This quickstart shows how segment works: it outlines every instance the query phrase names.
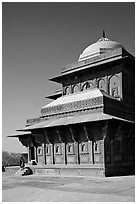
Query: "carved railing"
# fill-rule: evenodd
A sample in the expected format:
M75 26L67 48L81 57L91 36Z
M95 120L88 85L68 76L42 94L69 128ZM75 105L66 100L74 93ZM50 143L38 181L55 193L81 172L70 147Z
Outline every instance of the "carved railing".
M53 106L43 108L42 110L41 108L41 115L44 116L56 115L64 113L75 112L88 109L91 109L98 106L103 105L103 96L100 97L92 98L84 100L77 101L69 103Z
M27 119L26 122L26 126L32 125L40 122L41 120L41 118L34 118L30 119Z

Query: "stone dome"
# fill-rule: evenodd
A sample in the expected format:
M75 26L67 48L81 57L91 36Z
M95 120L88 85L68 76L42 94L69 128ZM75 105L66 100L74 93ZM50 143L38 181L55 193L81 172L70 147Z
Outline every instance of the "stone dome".
M96 42L90 45L84 50L80 56L78 61L80 61L93 57L97 56L104 53L110 52L115 49L121 48L125 49L122 45L114 41L109 40L109 39L104 36Z

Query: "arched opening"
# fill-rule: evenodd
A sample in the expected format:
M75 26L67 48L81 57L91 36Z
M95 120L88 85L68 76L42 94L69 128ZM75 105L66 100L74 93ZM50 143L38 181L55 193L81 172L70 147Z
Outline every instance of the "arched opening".
M79 86L78 85L74 85L72 91L74 93L76 93L80 91Z
M86 145L84 144L82 144L81 149L82 152L85 152L86 148Z
M109 80L109 94L114 97L116 98L120 97L120 86L119 77L116 75L112 76Z
M82 91L89 89L90 89L94 88L94 85L92 83L88 82L86 82L82 87Z
M98 85L99 89L105 91L106 93L106 84L104 79L99 79L98 81Z
M70 88L71 87L66 87L65 90L65 95L70 94L71 93Z

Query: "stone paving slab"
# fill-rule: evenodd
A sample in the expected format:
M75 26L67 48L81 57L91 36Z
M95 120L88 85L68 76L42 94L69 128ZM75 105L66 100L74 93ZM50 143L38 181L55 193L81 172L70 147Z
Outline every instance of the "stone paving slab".
M25 187L20 187L17 189L9 189L7 195L7 192L3 192L3 202L36 202L34 201L41 202L102 202L114 202L112 201L119 202L126 202L133 201L135 200L130 197L118 196L114 195L89 193L73 192L64 192L56 190L50 189L42 189L31 187L33 188Z
M107 178L97 177L49 177L37 175L23 176L25 177L19 176L14 175L16 174L9 174L3 173L2 182L3 183L2 200L4 202L135 202L135 176L115 177Z

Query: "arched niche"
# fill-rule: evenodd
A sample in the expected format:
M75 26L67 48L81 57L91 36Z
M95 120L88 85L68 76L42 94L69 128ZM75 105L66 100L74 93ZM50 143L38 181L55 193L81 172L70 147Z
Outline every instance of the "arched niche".
M68 86L66 87L65 88L65 95L72 93L71 92L70 87Z
M98 87L101 91L102 90L106 92L106 84L104 79L102 78L101 77L98 81Z
M78 86L77 84L72 87L72 92L75 93L79 92L80 90L79 84Z
M82 91L89 89L93 89L94 88L94 84L90 82L85 82L87 83L84 83L82 87Z
M109 94L114 97L119 97L120 95L120 84L119 77L116 75L114 75L110 77L109 80L108 86L109 88Z

